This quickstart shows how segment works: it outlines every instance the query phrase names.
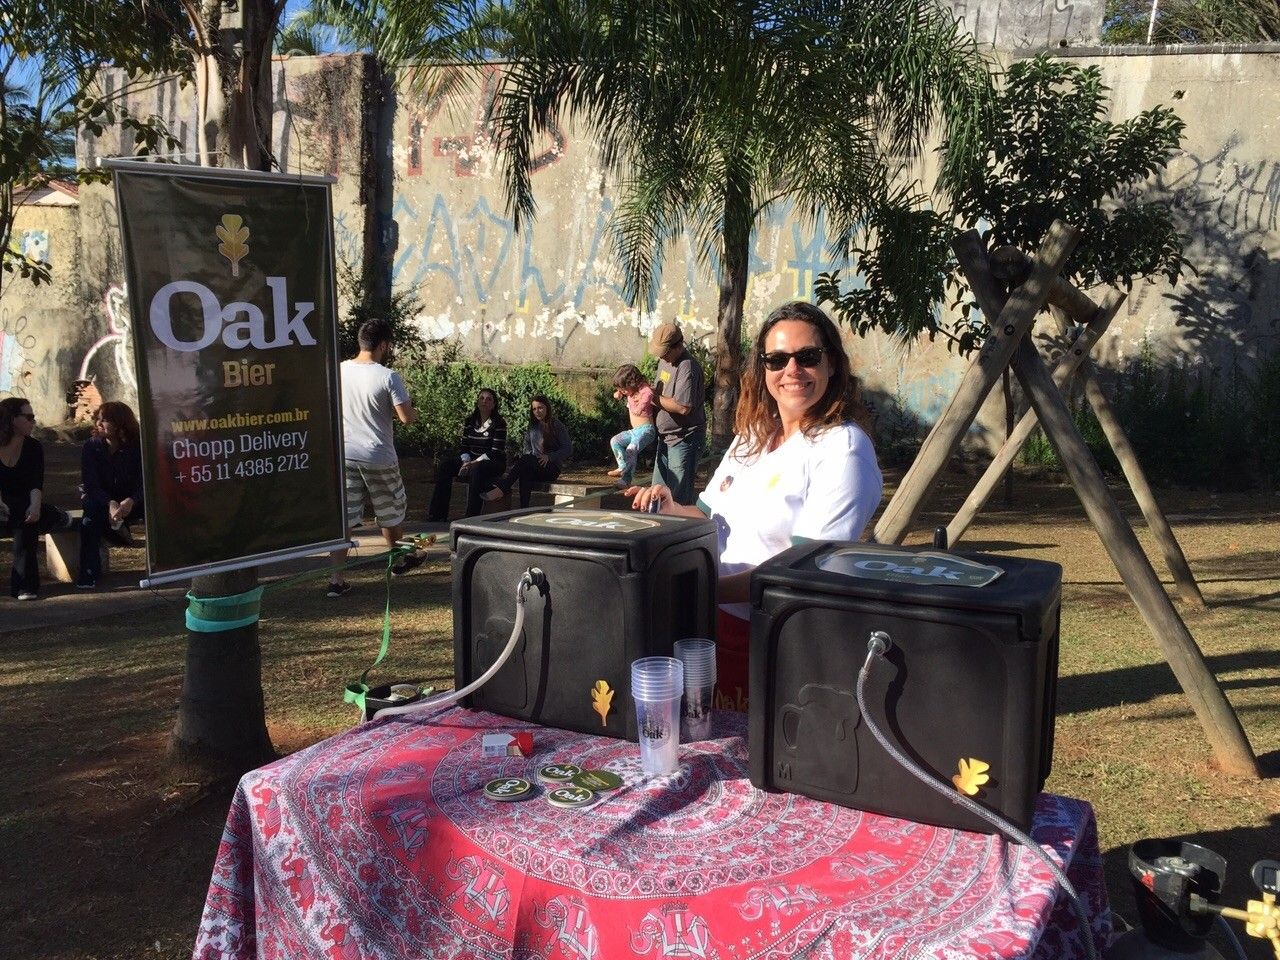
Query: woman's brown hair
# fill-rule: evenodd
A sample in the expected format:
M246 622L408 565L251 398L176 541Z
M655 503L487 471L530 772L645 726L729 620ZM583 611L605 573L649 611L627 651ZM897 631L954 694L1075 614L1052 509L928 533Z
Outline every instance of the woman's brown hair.
M14 435L14 421L23 407L29 404L28 400L18 397L7 397L0 401L0 445L9 443Z
M115 426L124 445L137 445L140 441L140 431L138 422L132 410L127 404L117 401L108 401L101 404L96 414L96 419L107 422Z
M854 376L837 327L824 311L810 303L795 301L779 306L766 318L756 338L743 375L741 392L735 416L735 430L745 444L744 454L751 458L765 451L779 428L777 405L767 389L762 358L768 333L777 323L790 320L808 323L818 331L831 376L824 394L806 413L801 424L802 433L811 438L825 428L852 420L871 436L871 426L868 412L862 401L860 380Z

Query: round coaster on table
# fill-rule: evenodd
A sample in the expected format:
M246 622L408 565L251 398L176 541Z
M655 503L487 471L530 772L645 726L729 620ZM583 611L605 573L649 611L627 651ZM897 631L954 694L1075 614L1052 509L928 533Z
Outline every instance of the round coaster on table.
M526 779L514 777L505 777L493 779L484 785L483 792L487 798L498 801L517 801L529 799L533 794L533 784Z
M572 764L551 764L541 768L538 772L537 777L541 782L549 784L568 784L583 771L579 766Z
M572 809L582 807L594 801L596 797L594 792L585 788L571 785L556 788L547 792L547 800L553 806L565 809Z
M572 779L572 784L595 792L611 791L620 787L623 781L619 775L609 770L583 770Z

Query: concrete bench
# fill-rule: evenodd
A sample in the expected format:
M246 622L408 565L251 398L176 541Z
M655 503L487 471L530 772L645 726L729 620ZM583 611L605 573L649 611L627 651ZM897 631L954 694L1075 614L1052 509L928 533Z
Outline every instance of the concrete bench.
M534 486L530 504L535 507L560 505L591 494L599 494L605 497L615 495L616 486L612 484L593 484L555 481L538 483ZM465 508L466 478L456 478L451 492L450 517L461 516ZM482 514L504 512L516 508L518 488L497 501L483 501ZM581 507L596 508L600 500L583 501Z
M53 531L44 534L45 548L45 564L48 577L56 582L69 583L74 582L78 578L80 541L78 524L73 524L72 528ZM108 545L104 539L100 546L100 567L101 575L106 575L109 571L109 554ZM82 519L83 510L66 511L75 520Z

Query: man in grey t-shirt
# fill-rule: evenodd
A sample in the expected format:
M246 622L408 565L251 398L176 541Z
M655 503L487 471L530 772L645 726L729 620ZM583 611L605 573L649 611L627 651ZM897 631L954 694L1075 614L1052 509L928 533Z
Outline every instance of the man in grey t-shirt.
M681 329L675 323L665 323L656 328L650 340L649 352L659 359L654 388L659 405L655 423L659 438L652 483L669 487L677 504L692 505L694 501L693 487L696 469L705 441L704 380L701 367L687 349Z
M348 527L356 527L362 522L365 496L369 497L389 550L402 536L407 500L393 440L393 422L413 423L417 416L401 375L383 365L392 348L392 327L383 320L369 320L358 331L359 352L355 358L343 362L340 369L343 412L346 509ZM331 553L331 577L326 596L339 598L351 588L342 573L348 550L344 549ZM417 554L410 554L393 566L393 574L402 574L423 562Z

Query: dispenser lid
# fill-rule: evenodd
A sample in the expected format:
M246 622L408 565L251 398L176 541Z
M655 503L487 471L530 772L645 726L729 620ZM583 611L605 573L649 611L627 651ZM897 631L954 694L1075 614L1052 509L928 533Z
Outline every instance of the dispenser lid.
M607 510L551 507L526 509L469 518L454 522L450 529L454 550L460 536L510 542L533 543L550 547L559 546L622 551L631 554L633 566L638 568L668 546L707 537L713 552L715 544L715 527L711 520L650 514L621 510Z
M1010 613L1022 621L1022 634L1030 639L1038 636L1046 615L1057 605L1061 587L1061 567L1055 563L1018 557L944 551L929 547L910 548L863 543L813 541L794 546L757 567L752 577L751 596L753 606L759 605L764 589L775 584L800 592L873 600L912 606L936 607Z

